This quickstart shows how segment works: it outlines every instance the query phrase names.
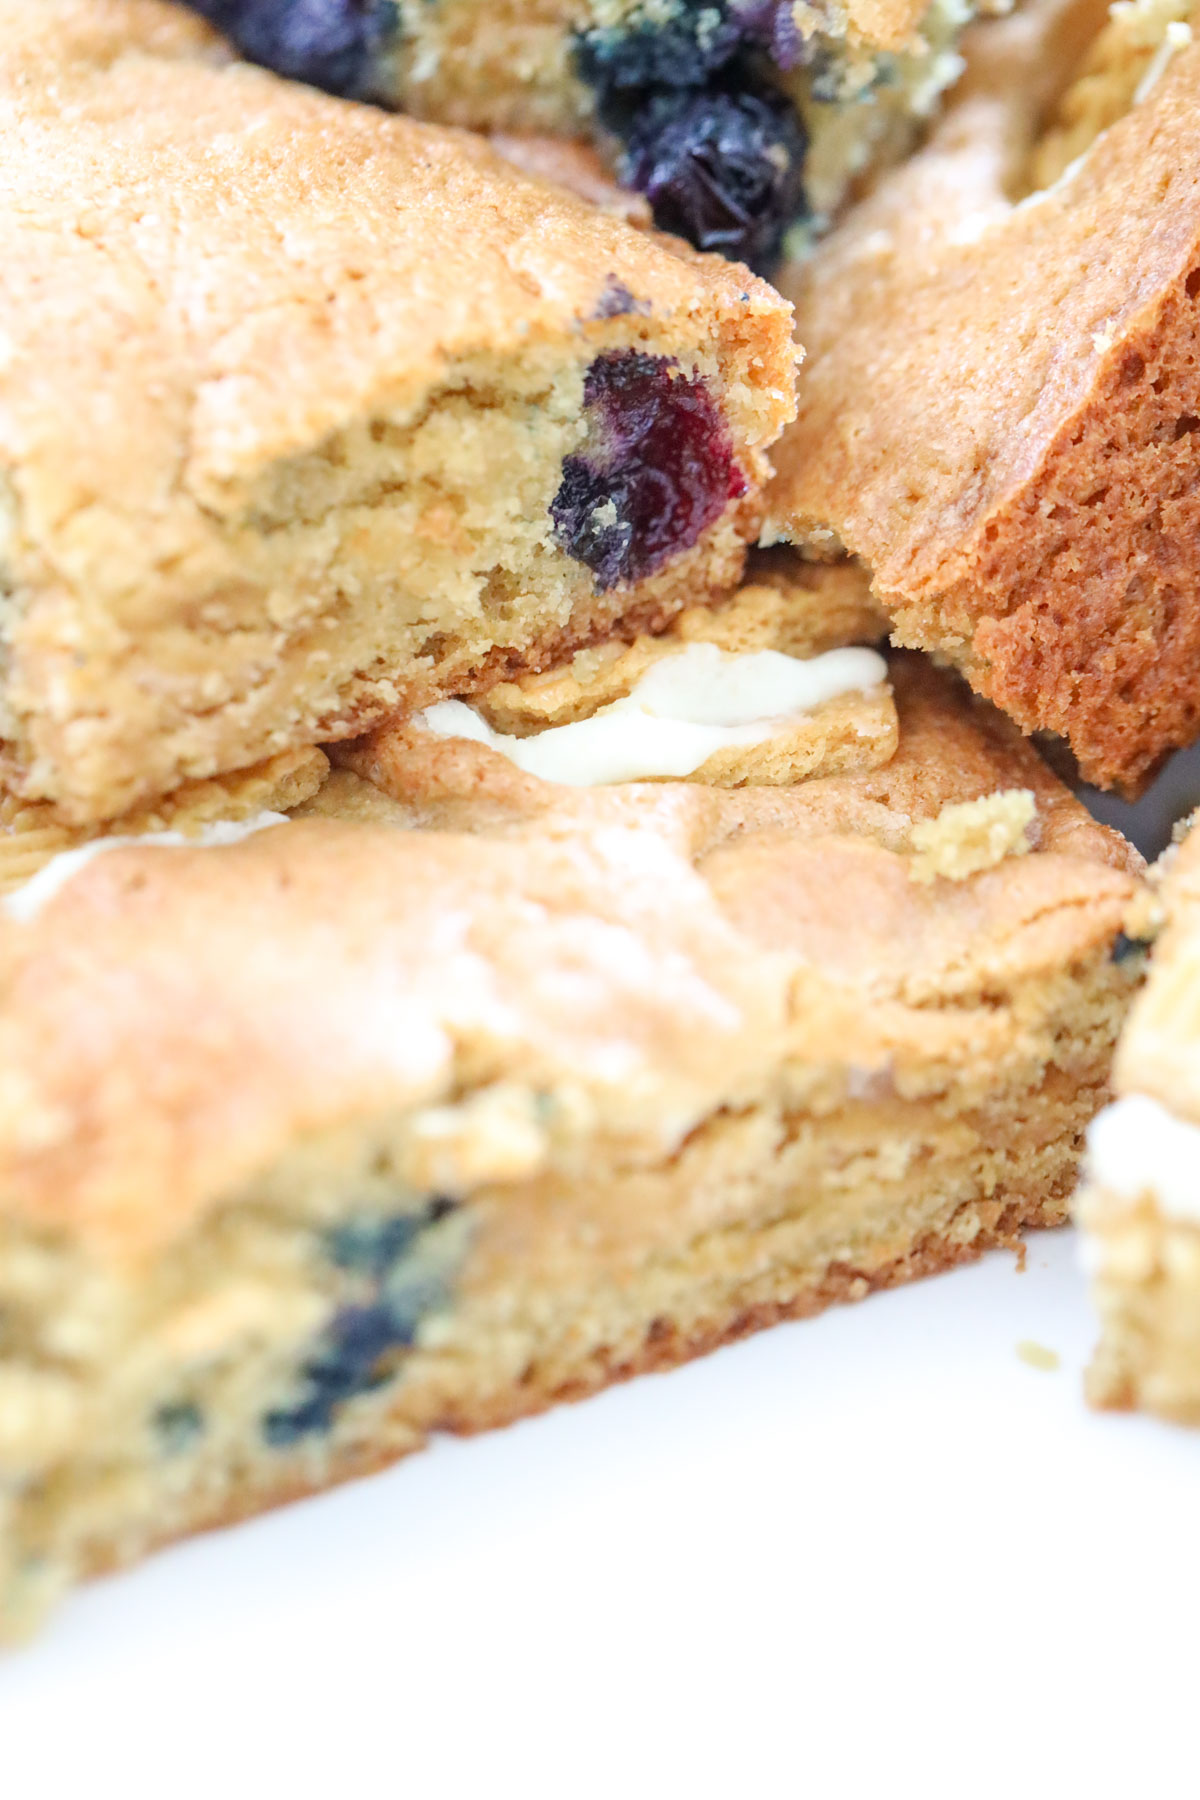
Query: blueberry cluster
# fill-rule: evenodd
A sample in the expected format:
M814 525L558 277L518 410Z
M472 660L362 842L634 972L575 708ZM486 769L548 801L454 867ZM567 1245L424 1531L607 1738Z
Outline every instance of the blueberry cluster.
M792 67L801 56L790 0L681 0L670 19L651 22L635 17L626 27L585 30L576 42L579 75L594 89L600 121L625 143L624 179L649 199L656 223L706 250L716 250L767 271L778 256L786 227L804 214L803 164L808 142L793 105L775 84L775 71Z
M345 97L374 98L377 60L400 29L396 0L188 0L191 5L231 39L243 56L283 74Z
M584 405L588 434L584 451L564 458L561 484L550 509L557 542L568 554L591 569L602 592L620 582L638 582L693 545L747 484L734 460L725 421L702 380L679 373L670 359L629 351L615 351L596 357L585 378Z
M330 1428L338 1408L353 1397L383 1385L394 1372L396 1357L413 1344L421 1319L447 1302L446 1272L439 1258L422 1256L424 1234L454 1210L454 1202L436 1197L417 1213L357 1219L339 1225L328 1234L326 1246L330 1259L361 1282L363 1299L340 1308L302 1369L298 1395L291 1405L268 1412L262 1423L264 1440L274 1448L283 1448Z

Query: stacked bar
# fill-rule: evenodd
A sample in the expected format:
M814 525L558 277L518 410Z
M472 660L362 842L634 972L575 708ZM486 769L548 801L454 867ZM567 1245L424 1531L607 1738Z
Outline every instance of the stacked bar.
M587 133L625 175L673 142L721 221L737 152L741 233L710 240L763 261L827 180L831 206L951 72L952 9L546 7L534 59L523 9L354 7L342 50L288 0L205 8L248 53L336 90L331 96L250 64L189 8L149 0L0 0L0 576L0 1630L20 1632L75 1578L394 1459L441 1431L473 1431L969 1257L1064 1217L1143 959L1125 954L1147 906L1138 853L1091 819L1017 727L1060 727L1094 774L1133 781L1184 727L1144 671L1191 641L1172 575L1189 516L1181 499L1184 335L1160 331L1164 245L1182 246L1140 133L1186 148L1187 55L1089 150L1145 46L1132 28L1101 44L1035 145L1025 76L1057 29L1085 47L1075 12L1002 25L940 137L834 233L797 286L815 365L798 407L791 304L759 277L516 169L584 153L487 142L360 102L381 98L463 123ZM1020 114L1028 168L1086 152L1085 172L931 254L933 200L902 224L897 196L930 194ZM959 588L979 534L1017 631L1034 588L1055 705L1021 709ZM1024 308L1018 355L993 258L1057 219L1066 294ZM1069 469L1129 494L1135 462L1160 510L1153 580L1105 499L1045 480L1043 424ZM1141 258L1137 304L1099 319L1104 278L1073 299L1085 247L1111 239L1116 282ZM1135 147L1124 226L1078 200L1112 143ZM1005 703L1017 725L929 657L877 649L893 622ZM767 515L812 550L857 552L825 565L757 547ZM931 342L983 269L989 312ZM1112 439L1072 461L1064 437L1084 415ZM1083 620L1096 645L1088 680L1064 681ZM911 583L959 624L920 626ZM928 394L953 370L950 438ZM987 409L1002 447L985 455L972 433ZM931 507L945 556L921 548Z
M903 660L892 669L899 743L891 758L791 786L714 786L699 780L568 787L530 775L489 744L397 727L352 746L297 819L261 815L238 841L100 840L9 897L0 1021L0 1305L6 1328L0 1360L0 1589L10 1630L30 1620L70 1578L132 1558L163 1539L250 1512L391 1460L439 1430L473 1431L695 1354L760 1326L942 1268L1064 1216L1084 1126L1104 1097L1112 1046L1134 979L1112 950L1137 887L1127 846L1092 821L1005 723L927 665Z

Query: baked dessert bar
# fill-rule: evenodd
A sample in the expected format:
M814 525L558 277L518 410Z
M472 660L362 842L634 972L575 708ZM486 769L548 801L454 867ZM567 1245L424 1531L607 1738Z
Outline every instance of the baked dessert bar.
M1136 792L1166 753L1200 733L1200 585L1194 548L1200 524L1200 51L1177 7L1120 7L1098 40L1094 6L1054 2L975 29L971 65L929 147L894 174L782 285L797 300L799 332L808 348L798 420L780 449L769 531L817 552L840 545L865 559L900 642L941 652L1023 727L1069 738L1087 780Z
M647 235L515 172L472 138L332 99L237 61L199 19L154 0L0 0L0 172L10 199L0 214L0 332L6 356L0 424L4 593L0 777L23 801L52 801L68 825L110 819L178 786L365 728L369 720L551 660L615 627L653 625L734 585L758 525L767 449L793 411L795 353L786 303L745 271Z
M1149 977L1119 1045L1115 1084L1120 1097L1097 1118L1090 1135L1087 1180L1076 1205L1103 1333L1088 1375L1089 1398L1102 1407L1139 1407L1185 1424L1200 1424L1200 1015L1200 836L1193 830L1180 848L1166 852L1171 865L1160 892L1168 924L1153 948Z
M953 47L970 0L852 0L845 6L796 0L526 0L194 0L250 58L330 90L479 130L588 139L627 185L647 198L657 224L693 242L769 270L789 230L805 236L832 214L864 172L902 153L961 67Z
M498 801L521 770L543 783L589 786L633 779L685 778L722 786L789 786L805 779L880 766L891 759L899 741L896 710L883 657L857 645L863 637L880 637L883 625L860 569L847 565L810 571L808 581L766 571L723 604L686 610L663 635L595 645L556 669L495 686L471 705L455 699L381 727L352 755L383 759L408 792L433 779L444 794L454 783Z
M1104 1097L1111 1046L1133 979L1110 952L1139 884L1129 847L1089 819L1010 726L941 673L903 658L894 669L901 741L889 763L784 788L666 782L568 788L523 776L524 788L414 791L341 767L292 819L207 848L152 841L110 848L9 914L0 939L0 1588L9 1630L19 1630L73 1577L385 1463L440 1431L475 1431L690 1356L761 1326L947 1266L1063 1215L1083 1126Z
M660 635L607 640L542 673L498 683L477 699L476 735L490 727L514 740L602 713L628 698L652 667L694 660L693 646L703 646L699 676L725 711L745 705L747 678L767 681L766 700L748 731L717 727L717 751L684 755L687 778L730 785L767 782L788 784L810 776L878 766L892 758L899 737L896 710L883 659L859 650L847 657L829 654L881 640L887 630L863 572L854 564L808 566L761 551L751 558L752 578L732 596L711 606L686 608ZM0 896L27 885L44 866L90 844L168 833L186 840L299 808L322 788L330 772L329 759L321 747L306 746L209 780L193 780L112 820L75 827L64 824L54 805L0 795ZM420 726L398 726L390 740L394 756L408 743L411 754L426 762L434 746L422 713ZM640 706L624 705L616 753L645 775L630 737ZM510 778L502 761L493 758L493 780ZM690 743L715 721L692 723ZM782 718L771 711L783 700L787 709ZM685 773L675 753L674 773ZM801 665L789 672L785 658Z

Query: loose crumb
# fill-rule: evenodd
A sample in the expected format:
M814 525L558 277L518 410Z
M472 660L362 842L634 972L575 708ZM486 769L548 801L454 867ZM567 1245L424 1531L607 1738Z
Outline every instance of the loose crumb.
M1031 847L1030 827L1036 819L1036 800L1029 789L1009 789L972 801L944 806L935 818L919 822L910 833L910 872L914 880L927 884L940 877L958 881L998 863L1010 855L1025 854Z
M1019 1359L1031 1367L1044 1372L1052 1372L1059 1369L1062 1360L1057 1352L1032 1340L1021 1340L1016 1347L1016 1353Z

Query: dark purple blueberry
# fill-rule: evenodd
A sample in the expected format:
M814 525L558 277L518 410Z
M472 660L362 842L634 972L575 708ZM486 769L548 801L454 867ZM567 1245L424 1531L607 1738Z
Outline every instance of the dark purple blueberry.
M413 1345L422 1318L447 1304L449 1271L437 1258L421 1254L424 1234L456 1209L456 1202L436 1195L417 1210L389 1216L366 1215L344 1221L326 1232L323 1246L331 1262L354 1277L361 1301L341 1307L315 1342L300 1368L293 1403L268 1412L261 1423L264 1440L274 1448L288 1447L304 1437L329 1430L340 1407L347 1401L385 1383L394 1373L399 1354Z
M412 1345L412 1328L408 1320L398 1326L386 1304L343 1308L335 1317L319 1353L303 1367L303 1396L297 1405L268 1413L263 1424L263 1437L271 1446L282 1447L312 1433L329 1429L337 1408L346 1401L381 1384L387 1375L380 1367L389 1352Z
M726 423L702 380L678 373L672 360L627 350L598 356L588 371L583 392L588 434L585 450L564 459L562 481L551 508L556 540L563 550L592 570L600 590L645 579L673 557L692 547L732 499L746 492L746 479L735 463Z
M702 87L737 54L745 38L742 27L723 0L718 5L682 5L675 18L659 23L637 23L628 28L614 27L599 28L580 34L576 44L576 64L579 75L595 91L602 117L620 97L635 91Z
M704 250L717 251L765 270L779 253L784 230L804 211L803 167L807 138L793 109L782 96L719 91L666 97L650 108L629 141L625 170L626 181L649 199L656 224Z
M418 1211L388 1216L366 1216L349 1219L331 1228L326 1237L329 1257L340 1267L382 1279L411 1249L418 1235L453 1209L454 1201L437 1196Z
M744 44L749 47L761 47L778 70L789 71L804 60L804 42L795 21L793 0L732 0L731 11L738 24Z
M246 58L292 78L302 80L341 96L370 97L376 90L376 60L398 32L398 12L394 0L188 0L191 5L227 35Z

